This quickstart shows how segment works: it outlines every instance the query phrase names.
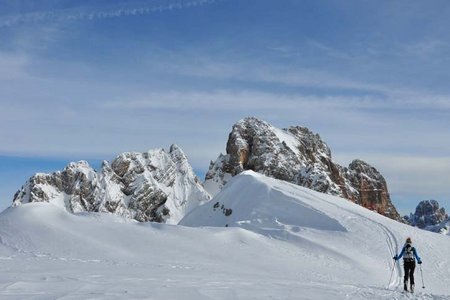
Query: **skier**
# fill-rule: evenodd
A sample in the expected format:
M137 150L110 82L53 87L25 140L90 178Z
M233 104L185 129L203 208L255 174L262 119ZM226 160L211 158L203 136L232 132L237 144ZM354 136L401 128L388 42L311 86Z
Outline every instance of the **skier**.
M404 266L404 290L407 291L408 276L410 280L410 291L414 293L414 272L416 264L415 263L415 259L417 259L418 264L422 264L421 260L417 253L416 249L412 245L412 241L410 237L408 237L399 255L396 255L392 258L397 261L403 256Z

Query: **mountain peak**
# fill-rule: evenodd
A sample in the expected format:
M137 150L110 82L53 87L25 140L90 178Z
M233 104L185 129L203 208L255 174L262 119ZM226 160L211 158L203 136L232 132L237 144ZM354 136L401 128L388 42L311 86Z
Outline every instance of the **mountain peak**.
M422 200L417 206L414 214L410 214L409 218L407 218L411 225L424 229L432 231L437 232L444 230L446 231L450 221L449 217L444 208L439 205L438 201L434 200Z
M162 149L157 149L142 153L136 152L126 152L120 154L110 162L103 161L101 169L97 172L85 161L71 162L63 170L49 174L37 174L31 177L26 183L16 194L13 201L13 206L31 202L49 202L75 213L87 211L100 212L108 212L142 221L150 221L165 222L175 224L190 210L210 199L209 195L203 188L193 171L183 151L177 145L172 145L169 154Z
M169 153L177 152L183 155L184 155L184 153L182 149L176 144L172 144L170 147Z
M386 183L382 175L373 167L361 160L354 160L346 169L332 160L331 151L327 144L321 139L320 135L313 132L308 128L300 126L292 126L286 129L279 129L265 121L254 117L247 117L233 125L226 146L226 155L220 155L216 161L211 164L205 179L205 186L210 193L214 195L221 189L230 178L246 170L251 170L271 177L300 185L325 193L345 198L397 220L401 220L395 208L391 203Z

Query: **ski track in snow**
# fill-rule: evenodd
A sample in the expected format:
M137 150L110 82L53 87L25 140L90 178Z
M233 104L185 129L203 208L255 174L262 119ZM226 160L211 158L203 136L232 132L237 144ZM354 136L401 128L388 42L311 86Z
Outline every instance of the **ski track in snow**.
M350 213L354 214L361 218L373 223L376 227L382 230L386 236L386 243L390 253L390 257L393 257L399 253L399 243L393 232L390 229L380 222L377 222L361 214L351 211L339 206L335 203L328 201L313 194L308 192L304 192L311 197L316 199L319 201L325 201L329 204L341 209L345 210ZM399 288L402 283L400 279L400 275L402 274L400 265L397 261L397 263L393 260L395 266L394 270L395 270L393 277L393 281L388 283L387 288L388 289L392 287Z

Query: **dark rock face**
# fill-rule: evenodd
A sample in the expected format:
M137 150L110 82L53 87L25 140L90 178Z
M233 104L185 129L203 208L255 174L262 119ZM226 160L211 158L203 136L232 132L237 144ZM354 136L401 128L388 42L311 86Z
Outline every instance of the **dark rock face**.
M216 161L211 163L205 179L205 187L213 195L217 193L230 178L245 170L252 170L274 178L283 180L313 189L317 191L346 198L352 201L396 220L402 220L391 202L386 183L383 177L375 168L360 160L354 160L346 169L333 161L329 147L320 137L304 127L296 126L285 129L278 129L266 122L255 118L245 118L234 125L228 139L226 149L227 155L220 155Z
M441 227L445 227L443 223L449 220L444 208L439 208L439 203L435 200L425 200L420 202L416 208L415 213L410 215L408 219L411 225L416 226L420 228L425 229L432 231L440 231ZM443 226L439 226L441 223Z
M121 154L111 162L104 161L100 171L96 172L84 161L69 164L63 171L59 171L52 174L37 174L30 178L27 182L16 194L13 201L13 206L31 202L49 202L62 207L73 213L88 211L99 212L108 212L142 221L165 222L175 224L189 211L210 199L210 195L204 190L199 180L195 175L186 157L181 149L174 144L168 153L161 149L151 151L143 153L134 153L130 152Z
M350 185L356 190L356 193L349 193L349 197L345 197L365 207L376 211L391 218L398 220L400 217L390 199L390 195L389 195L386 182L383 176L373 167L361 160L354 160L349 166L344 177L350 181Z

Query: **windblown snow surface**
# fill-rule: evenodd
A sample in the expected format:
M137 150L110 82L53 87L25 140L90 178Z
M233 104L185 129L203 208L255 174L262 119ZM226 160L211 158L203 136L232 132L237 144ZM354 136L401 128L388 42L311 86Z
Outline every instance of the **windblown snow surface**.
M367 210L344 199L323 194L248 171L233 178L213 200L193 211L181 221L181 225L142 223L107 214L87 213L73 215L56 206L46 203L31 203L8 209L0 215L0 299L266 299L450 299L450 237L404 225ZM399 250L406 236L411 236L423 260L423 276L426 289L422 289L420 269L416 270L416 294L401 293L401 264L393 265L392 256ZM391 271L394 267L392 279L388 287Z

